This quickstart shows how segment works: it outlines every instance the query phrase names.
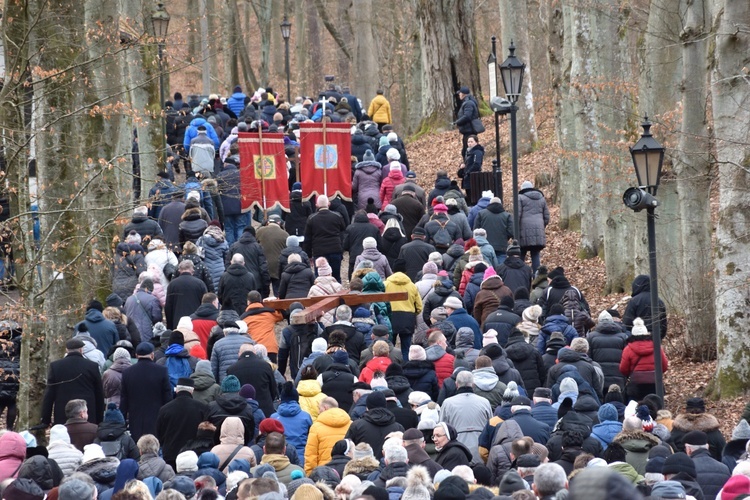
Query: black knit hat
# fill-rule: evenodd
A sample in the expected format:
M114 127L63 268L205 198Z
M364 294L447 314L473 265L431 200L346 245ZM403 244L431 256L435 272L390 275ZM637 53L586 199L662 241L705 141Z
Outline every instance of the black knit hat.
M184 346L185 342L184 336L183 333L177 330L175 330L170 333L168 339L169 337L168 345L172 345L177 344Z
M280 394L280 399L282 403L284 402L299 401L299 392L295 389L294 384L290 381L284 382L284 384Z
M678 452L668 457L667 457L662 468L662 474L666 475L671 474L678 474L681 472L685 472L694 479L696 476L696 469L693 460L686 454L682 452Z
M469 494L469 488L467 482L459 476L451 475L443 480L440 484L434 496L434 500L452 500L464 498Z
M95 309L101 312L103 312L103 305L98 300L94 299L95 300L91 300L87 306L87 311L93 309Z
M366 407L368 410L378 408L386 408L386 400L384 395L381 392L377 391L369 394L366 401Z

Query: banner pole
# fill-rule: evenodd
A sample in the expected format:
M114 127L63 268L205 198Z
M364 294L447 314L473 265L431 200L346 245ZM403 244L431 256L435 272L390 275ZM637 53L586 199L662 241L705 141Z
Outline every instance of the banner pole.
M262 122L262 118L259 122L259 140L260 162L261 184L262 197L263 209L263 219L266 220L266 212L267 208L266 203L265 175L264 162L263 145Z
M325 111L326 109L325 104L327 102L323 96L321 99L322 112L321 121L323 137L323 156L324 190L324 194L327 198L328 195L327 190L327 172L328 166L327 143L327 139L326 135L327 127Z

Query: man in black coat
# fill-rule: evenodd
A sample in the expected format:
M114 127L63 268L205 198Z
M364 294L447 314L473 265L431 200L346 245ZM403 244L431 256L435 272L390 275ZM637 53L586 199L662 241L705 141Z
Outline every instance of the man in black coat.
M133 216L130 222L123 227L123 241L127 237L130 231L134 231L140 235L145 246L146 243L155 237L162 237L163 231L157 221L148 217L148 208L145 206L138 206L133 211Z
M349 252L349 266L348 275L350 279L353 271L356 258L364 251L363 242L365 238L370 237L375 238L378 248L382 248L382 244L380 232L377 227L370 223L367 215L364 210L358 210L355 214L352 222L347 228L344 236L343 249Z
M624 390L626 379L619 370L619 366L625 346L627 345L628 337L627 333L623 332L619 324L614 322L612 317L606 310L600 313L596 327L587 334L589 345L589 354L592 360L600 365L604 376L604 387L608 388L611 384L616 384Z
M428 260L431 253L436 251L435 247L425 241L425 230L420 227L415 227L411 235L412 241L402 246L397 260L402 260L406 266L405 273L413 282L417 281L417 275L421 272L424 265Z
M386 389L382 391L386 399L386 408L392 412L397 423L401 425L404 429L415 428L419 425L419 417L414 410L406 406L400 407L394 391L390 389Z
M553 305L561 302L566 291L571 289L576 291L578 295L580 304L587 312L590 312L590 308L583 295L576 287L572 286L567 278L564 274L564 268L558 267L548 273L548 277L550 281L546 291L540 299L539 303L542 307L543 311L542 318L546 318L549 314L549 310Z
M459 99L461 103L455 124L462 135L462 143L461 158L465 158L468 147L467 143L469 136L477 134L472 125L472 120L476 119L480 117L477 104L475 98L472 96L468 87L462 86L457 93Z
M66 342L66 356L62 359L50 363L47 379L47 385L42 404L41 419L42 423L48 426L53 423L53 409L54 411L54 424L64 424L67 419L65 411L65 406L70 400L77 399L85 400L89 410L88 421L98 424L102 421L105 406L102 382L98 364L83 357L84 342L78 338L74 338Z
M341 283L341 273L340 269L343 258L343 243L346 227L345 219L338 213L329 209L330 202L327 196L318 196L316 203L319 211L310 216L305 228L303 247L306 253L314 259L321 257L326 258L332 270L332 277Z
M241 386L245 384L252 384L256 389L256 395L255 399L266 416L270 417L275 411L273 403L278 395L278 388L270 364L255 354L251 344L243 344L240 348L239 360L227 369L227 375L235 375L238 379Z
M256 284L256 289L258 289L263 297L268 296L271 280L265 253L255 237L255 229L249 224L244 230L238 241L231 245L226 255L226 263L227 267L231 265L231 260L234 255L238 253L242 255L244 259L244 264L248 271L252 274Z
M363 417L353 422L349 428L345 437L352 440L356 444L363 442L369 443L373 450L374 457L378 460L382 457L382 447L385 441L385 437L392 432L397 431L403 432L404 429L401 424L397 423L395 417L391 411L386 408L386 400L382 392L377 391L369 394L367 398L367 411Z
M181 250L179 243L179 225L182 221L182 216L186 208L183 198L184 192L180 190L176 190L172 195L172 201L162 208L159 215L158 223L163 232L162 236L169 249L179 253Z
M154 360L154 347L150 342L143 342L136 347L136 355L138 362L122 374L120 409L125 419L129 421L129 428L132 436L136 443L143 434L157 434L157 417L162 406L166 404L172 400L172 392L167 368L156 364Z
M652 316L650 297L650 277L647 275L639 275L633 281L631 298L627 305L622 318L622 323L630 329L632 329L634 319L638 317L642 318L648 331L652 332L654 318ZM664 338L667 332L667 316L664 302L659 297L658 302L658 315L660 319L661 337Z
M253 290L258 290L257 284L253 276L245 266L245 260L241 253L236 253L231 258L231 263L219 280L218 297L223 309L232 309L238 313L238 315L242 315L247 307L247 294Z
M511 332L506 345L505 350L508 358L513 362L514 366L519 372L524 382L524 388L528 394L532 394L537 387L543 387L546 380L546 371L543 358L534 345L526 342L522 332L515 327Z
M404 185L402 193L398 198L392 199L391 204L395 206L399 214L403 216L403 223L405 236L409 237L414 229L425 214L425 207L417 198L414 184L410 183Z
M512 400L511 405L512 416L510 420L514 421L519 425L524 436L529 436L537 443L545 445L550 436L550 428L547 424L535 419L531 413L531 400L523 396L517 396Z
M514 302L513 298L509 296L503 296L500 301L500 305L497 310L488 315L482 326L482 332L484 333L493 328L497 333L497 341L500 346L505 347L512 331L523 319L513 312Z
M168 329L175 329L179 323L179 319L184 316L189 316L195 312L201 304L201 300L203 296L208 290L204 282L200 279L193 276L194 270L194 265L192 261L188 260L183 260L178 266L179 276L171 281L167 290L165 309L166 320Z
M700 487L706 499L717 498L724 485L731 478L731 473L727 466L723 463L718 461L712 457L710 452L706 433L699 431L691 431L685 435L683 442L684 442L686 454L692 459L695 465L696 473L696 481Z
M409 460L409 464L414 465L420 465L424 467L428 470L430 477L434 477L436 473L443 468L433 460L430 457L425 450L425 441L424 434L419 430L415 428L410 428L405 431L403 435L403 445L407 452Z
M357 330L351 322L352 316L352 311L350 307L346 305L341 305L336 308L335 316L336 322L324 329L322 336L331 345L330 339L331 333L336 330L340 330L344 332L346 336L345 345L346 350L350 359L355 361L358 366L362 352L366 347L366 342L363 334Z
M208 411L207 405L193 399L194 381L189 378L180 378L175 388L175 396L173 400L162 407L158 412L156 427L156 436L162 446L163 459L174 468L176 458L185 444L196 437L199 424L207 419Z
M516 245L512 245L507 248L507 257L503 263L497 267L497 274L502 277L504 284L510 288L514 293L521 288L530 289L533 275L532 269L521 259L521 249Z

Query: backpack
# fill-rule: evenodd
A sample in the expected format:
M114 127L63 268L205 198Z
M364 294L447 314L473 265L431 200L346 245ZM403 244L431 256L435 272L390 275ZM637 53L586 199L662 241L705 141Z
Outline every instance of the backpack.
M383 325L387 326L392 342L393 340L393 331L388 309L386 304L382 302L374 302L370 307L371 312L375 320L378 325Z
M302 332L293 331L289 348L290 354L290 366L293 366L296 371L298 371L303 360L309 356L312 352L312 343L317 337L317 325L313 324L311 328L306 327Z
M112 441L102 441L99 443L106 457L114 457L120 460L125 458L123 449L122 444L119 439Z
M189 378L192 372L188 359L186 358L174 356L166 356L166 366L168 370L169 378L172 389L176 387L177 383L180 378Z
M564 308L564 315L571 320L571 325L575 328L579 335L584 335L587 331L581 331L590 321L586 321L587 317L590 320L590 315L582 305L579 292L575 289L572 288L565 291L561 300L560 303Z
M449 220L444 223L436 219L432 219L440 226L436 233L432 237L433 242L436 247L448 247L454 242L449 232L446 227L450 220Z

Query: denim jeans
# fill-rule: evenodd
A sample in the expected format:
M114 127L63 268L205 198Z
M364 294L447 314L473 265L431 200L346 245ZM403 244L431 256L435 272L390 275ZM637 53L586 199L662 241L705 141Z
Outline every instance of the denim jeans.
M532 271L535 273L540 266L540 256L541 250L537 249L535 250L522 250L522 260L526 261L526 255L528 251L531 255Z
M249 218L247 212L239 215L225 215L224 220L225 226L226 240L229 246L239 239L244 229L249 223Z
M329 264L332 270L332 277L341 283L341 264L343 260L343 253L332 253L330 254L318 255L315 257L325 257ZM318 274L316 267L315 273L317 277Z
M506 259L507 256L505 252L500 252L496 251L497 266L499 266L503 264Z
M409 360L409 353L410 347L412 343L412 334L405 334L401 333L403 334L399 334L400 341L400 345L402 356L404 360Z

